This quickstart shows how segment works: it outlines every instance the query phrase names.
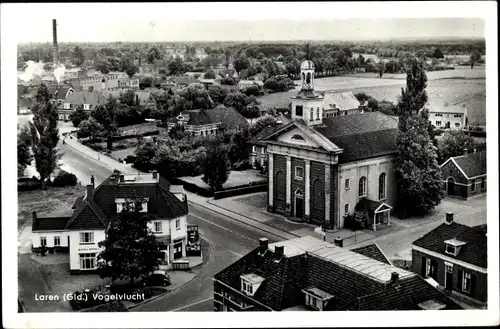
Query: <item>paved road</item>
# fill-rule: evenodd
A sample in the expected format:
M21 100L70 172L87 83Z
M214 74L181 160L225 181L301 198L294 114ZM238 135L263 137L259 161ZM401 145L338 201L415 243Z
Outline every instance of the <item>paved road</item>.
M193 204L190 204L190 212L187 223L199 225L200 233L210 251L208 252L209 256L205 264L193 270L198 276L190 282L165 296L141 305L131 310L136 312L149 311L213 311L213 303L211 299L213 294L212 276L253 249L258 246L258 238L267 237L271 243L282 239L241 223L233 221L229 218ZM60 148L63 153L62 162L62 168L75 174L83 185L90 181L90 176L94 175L97 185L111 174L112 169L100 162L83 154L72 148L61 144Z

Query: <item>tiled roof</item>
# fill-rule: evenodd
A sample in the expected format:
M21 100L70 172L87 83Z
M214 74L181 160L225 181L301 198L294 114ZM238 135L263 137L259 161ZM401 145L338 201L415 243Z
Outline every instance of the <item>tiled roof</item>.
M362 247L360 247L355 249L351 249L351 251L355 252L360 254L390 265L393 265L390 261L378 246L377 244L373 243L373 244Z
M457 104L451 104L439 102L431 102L433 103L428 102L425 107L429 109L429 112L436 113L445 113L462 114L464 113L466 109L465 104L461 105Z
M82 105L86 104L95 105L104 105L107 101L107 97L102 93L95 90L91 92L85 91L75 92L69 95L64 102L76 105Z
M323 124L314 128L326 137L330 139L334 137L346 135L361 134L374 131L393 129L398 129L398 119L378 112L366 112L368 113L346 115L326 118L323 119Z
M388 129L386 130L372 131L359 134L336 136L329 139L334 143L334 144L343 149L343 153L339 157L339 162L343 163L376 157L379 156L393 154L397 152L397 148L396 141L398 133L398 129Z
M68 92L71 88L72 87L68 85L64 85L60 87L55 94L54 98L57 99L65 99Z
M469 178L486 174L486 151L480 151L482 152L470 153L466 155L458 156L453 158L454 161L462 170Z
M34 220L32 224L32 230L33 232L38 231L51 231L64 230L68 221L70 217L65 216L67 217L47 217L37 218L37 220Z
M220 122L227 127L233 129L241 129L249 127L248 121L236 110L232 107L226 107L220 106L213 109L205 111L212 122Z
M340 110L344 110L357 109L360 105L360 103L354 95L353 92L334 92L330 93L325 93L323 101L324 107L326 109L330 109L334 106Z
M399 309L418 309L418 303L433 299L443 302L451 308L461 309L430 285L415 274L322 241L311 237L304 237L271 244L265 253L258 247L214 276L215 279L241 292L241 275L254 274L265 279L252 298L274 310L278 311L304 305L305 299L302 290L319 291L328 296L333 296L324 310L365 310L376 309L377 302L382 305L380 309L394 310ZM390 278L392 272L397 272L400 278L398 283L377 278ZM278 258L275 252L278 245L283 246L284 256Z
M442 224L422 237L413 242L414 245L446 256L455 258L464 262L478 266L483 268L487 268L487 238L485 230L474 228L453 222L449 225L445 223ZM451 239L456 239L467 243L462 246L457 256L448 255L445 251L445 241L450 240Z
M265 127L261 130L250 140L250 144L259 145L265 145L265 142L261 141L264 139L268 136L275 132L275 131L279 129L284 125L278 125L274 126L269 126Z
M388 310L420 310L419 304L432 300L444 305L444 310L459 310L463 308L453 302L442 293L430 285L422 278L418 276L413 276L401 281L399 285L392 285L383 290L371 295L362 296L357 298L355 303L348 306L347 310L379 311Z

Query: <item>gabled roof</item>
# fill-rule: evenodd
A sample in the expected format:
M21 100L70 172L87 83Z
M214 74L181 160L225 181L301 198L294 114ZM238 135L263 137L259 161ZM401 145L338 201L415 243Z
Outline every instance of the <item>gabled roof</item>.
M91 92L85 91L76 92L69 94L64 102L76 105L82 105L86 104L93 105L102 105L106 104L107 100L106 96L102 93L95 90Z
M212 122L220 122L228 128L233 129L241 129L249 127L249 123L248 122L243 115L242 115L235 109L232 107L217 106L219 107L205 111Z
M241 291L241 275L252 273L265 279L252 297L248 297L269 308L278 311L304 305L305 299L303 291L316 292L330 300L324 310L370 310L377 302L383 305L380 309L394 310L399 309L418 309L418 304L431 299L439 300L451 309L461 308L415 274L323 241L312 237L301 237L272 244L264 252L258 247L214 276L214 279L237 291ZM387 280L393 272L399 273L398 284ZM280 244L283 248L283 256L277 257L275 248Z
M441 304L445 305L444 310L459 310L463 308L453 302L438 290L433 287L422 278L418 276L413 276L404 280L398 285L388 286L386 289L370 295L362 296L357 298L355 303L348 306L345 310L381 311L386 310L421 310L419 304L427 302L432 300Z
M33 232L40 231L55 231L64 230L68 221L71 218L67 216L63 217L47 217L37 218L37 220L34 220L32 224L32 230Z
M332 137L330 140L345 151L339 156L339 162L344 163L377 157L380 156L394 154L397 152L397 148L396 141L398 133L398 129L388 129L386 130L372 131L359 134L345 135Z
M326 109L330 109L334 107L340 110L344 110L357 109L361 105L357 98L354 96L353 92L334 92L330 93L325 93L323 101L324 107Z
M360 247L355 249L351 249L351 251L355 252L368 257L390 265L393 265L387 257L376 243L375 243L362 247Z
M374 131L393 129L398 129L398 119L384 114L380 112L369 112L365 113L358 113L334 117L323 118L323 125L317 126L314 128L326 137L330 139L334 137L348 135L361 134Z
M434 101L431 103L432 102L427 102L425 106L425 107L429 109L429 112L434 113L445 113L458 114L462 114L466 111L466 107L465 104L460 105L458 104L451 104L443 102L438 102Z
M265 142L263 142L264 139L272 134L283 126L284 125L277 124L279 125L265 127L261 130L251 139L249 143L251 144L258 145L265 145Z
M60 87L55 94L54 98L57 99L65 99L68 92L72 87L68 85L64 85Z
M450 224L443 223L435 229L413 242L413 245L441 254L448 257L452 257L458 260L486 269L487 267L487 238L485 230L467 226L454 222ZM451 256L445 252L445 241L446 241L452 239L456 239L467 243L459 248L460 250L457 256Z
M486 151L480 151L482 152L470 153L469 154L450 158L440 166L443 167L447 162L451 161L457 166L464 176L468 179L484 175L486 175Z

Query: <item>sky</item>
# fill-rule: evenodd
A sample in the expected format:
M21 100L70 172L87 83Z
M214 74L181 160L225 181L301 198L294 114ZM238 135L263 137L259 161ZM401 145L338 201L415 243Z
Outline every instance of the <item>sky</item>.
M131 3L123 4L75 4L68 7L67 4L54 5L44 4L43 8L36 4L18 4L13 12L21 18L12 23L21 25L15 36L18 42L52 42L52 18L58 19L58 41L63 42L122 42L185 41L258 41L289 40L381 40L406 38L459 37L484 38L485 22L466 7L446 5L447 10L443 11L439 8L442 4L434 4L427 9L427 4L414 5L409 3L395 5L395 3L298 3L212 3L207 5L202 3L138 4ZM425 16L418 17L418 10L425 10ZM113 15L101 15L110 11ZM454 14L453 10L464 9Z

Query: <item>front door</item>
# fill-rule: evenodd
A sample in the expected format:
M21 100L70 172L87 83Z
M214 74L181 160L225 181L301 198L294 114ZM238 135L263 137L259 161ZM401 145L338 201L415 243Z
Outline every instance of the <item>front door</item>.
M437 261L433 259L430 263L430 274L429 274L433 279L437 281L438 275L438 265Z
M447 182L447 194L451 196L454 195L454 180L453 178L449 178Z
M304 209L304 201L302 193L300 190L297 190L296 194L295 195L295 217L299 218L303 218L304 212L303 207Z
M448 265L446 265L446 270L445 285L445 289L450 291L452 290L453 282L453 267Z
M180 242L174 242L174 260L177 259L182 258L182 241L178 241Z

